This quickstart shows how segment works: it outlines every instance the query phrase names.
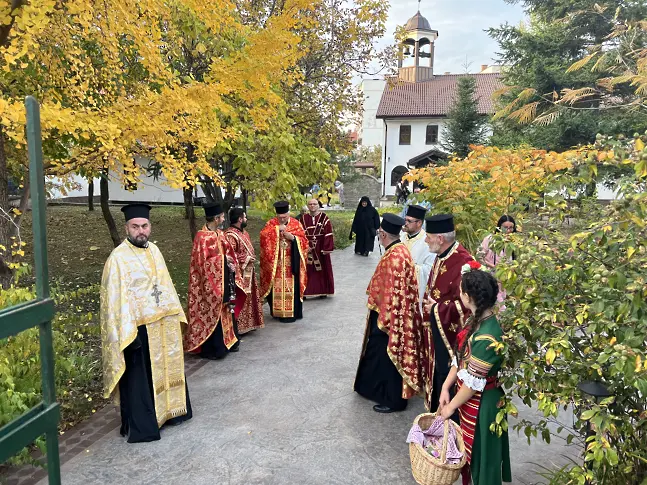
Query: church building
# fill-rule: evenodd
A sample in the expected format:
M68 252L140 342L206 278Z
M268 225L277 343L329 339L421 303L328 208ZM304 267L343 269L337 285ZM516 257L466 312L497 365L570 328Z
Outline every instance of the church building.
M479 114L490 115L494 109L492 94L502 86L498 67L483 66L479 74L446 74L439 75L434 73L435 42L439 36L439 32L432 29L428 20L418 11L407 23L405 29L405 40L401 43L398 67L398 76L387 80L364 80L361 86L364 96L364 118L360 130L361 146L381 145L383 150L382 169L383 196L392 196L401 177L412 168L419 168L449 156L441 147L448 113L454 102L459 78L466 76L475 77Z

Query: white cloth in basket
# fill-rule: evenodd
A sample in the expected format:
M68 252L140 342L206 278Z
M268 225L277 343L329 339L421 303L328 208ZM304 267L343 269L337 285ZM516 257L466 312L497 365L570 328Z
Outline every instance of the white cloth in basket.
M427 431L423 431L418 424L414 424L409 433L407 439L407 443L418 443L426 449L431 445L433 449L428 451L436 458L440 458L440 451L442 448L442 442L444 434L444 422L442 418L437 417ZM458 448L456 441L456 431L454 427L450 425L449 429L446 459L447 464L459 464L464 454Z

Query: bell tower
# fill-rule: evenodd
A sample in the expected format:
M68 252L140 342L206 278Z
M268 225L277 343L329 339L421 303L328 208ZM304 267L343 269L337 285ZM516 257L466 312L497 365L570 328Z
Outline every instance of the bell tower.
M405 38L400 46L399 52L398 71L400 80L414 83L427 81L433 79L434 49L434 43L438 36L438 31L432 30L429 21L418 12L407 23L405 27Z

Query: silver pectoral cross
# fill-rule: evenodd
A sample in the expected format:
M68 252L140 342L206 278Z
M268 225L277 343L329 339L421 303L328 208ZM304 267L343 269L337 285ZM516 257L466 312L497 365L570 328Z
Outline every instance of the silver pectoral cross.
M157 284L154 284L153 287L153 292L150 294L155 298L157 306L159 306L160 300L160 296L162 293L158 288Z

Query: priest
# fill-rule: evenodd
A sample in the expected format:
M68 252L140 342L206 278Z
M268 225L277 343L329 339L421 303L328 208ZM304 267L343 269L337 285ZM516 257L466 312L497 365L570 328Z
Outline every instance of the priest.
M151 207L145 204L131 204L122 208L126 221L126 240L113 250L104 267L101 285L100 311L104 394L106 398L112 397L121 408L121 435L126 437L129 443L148 442L160 439L160 428L165 424L177 424L193 417L185 376L181 324L186 323L185 315L160 250L150 241L151 227L149 215Z
M197 353L202 357L213 360L223 359L230 352L238 351L238 340L232 313L235 302L235 261L236 257L223 232L224 215L222 206L216 202L204 205L206 224L195 236L191 257L189 281L188 303L189 321L184 337L185 351Z
M280 321L286 323L294 322L298 319L303 318L302 303L307 284L306 259L308 243L302 225L289 215L289 203L285 201L280 201L273 204L277 215L269 221L261 231L260 236L261 268L261 298L267 297L271 315Z
M332 223L326 214L320 211L317 199L311 199L307 204L309 212L300 216L300 221L303 227L308 241L309 247L307 258L307 285L304 295L308 297L319 297L323 298L334 294L334 279L331 258L330 254L334 251L334 237Z
M419 296L415 267L409 252L399 238L404 220L397 215L386 213L383 218L378 232L379 240L385 251L368 286L368 313L363 345L354 387L355 391L364 397L378 403L372 408L378 413L388 413L405 410L409 399L423 390L422 353L422 324L419 306Z
M427 209L419 205L408 205L404 219L403 236L402 241L409 250L412 256L415 265L418 284L421 309L422 312L422 303L429 278L430 272L436 256L436 254L431 252L426 242L426 234L423 229L423 225Z
M461 274L461 267L474 259L458 241L457 242L453 216L449 214L439 214L426 219L426 240L430 251L437 254L423 301L424 336L425 342L425 403L428 410L436 412L442 387L452 364L457 335L462 328L469 313L460 298Z
M247 225L247 217L243 208L233 207L229 213L230 227L225 231L225 235L235 255L236 261L236 288L234 316L239 335L264 327L264 317L255 267L256 257L254 248L249 234L245 229Z

